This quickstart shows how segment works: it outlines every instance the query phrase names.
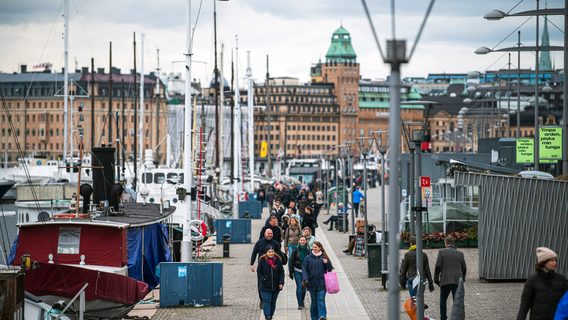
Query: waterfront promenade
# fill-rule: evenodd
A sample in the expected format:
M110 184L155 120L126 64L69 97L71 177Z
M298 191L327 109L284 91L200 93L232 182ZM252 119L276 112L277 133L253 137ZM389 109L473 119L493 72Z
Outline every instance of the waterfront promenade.
M347 246L348 234L335 231L327 231L327 226L321 222L328 218L327 211L322 209L319 219L320 228L316 229L316 238L321 241L329 254L340 280L341 292L335 295L327 295L328 319L388 319L388 293L382 289L380 278L367 278L367 259L344 254L342 250ZM254 243L258 238L261 227L267 215L266 211L261 220L252 220L252 232L253 244L232 244L230 250L231 258L222 258L222 245L213 246L211 251L204 254L208 261L220 261L224 263L224 307L178 308L158 309L151 319L264 319L262 312L258 307L259 301L256 286L256 275L249 270L250 257ZM466 319L509 319L514 318L518 309L523 283L488 283L478 279L478 258L477 249L461 249L465 255L468 268L465 290L465 299ZM287 276L284 289L280 294L274 319L309 319L309 294L306 298L306 309L298 311L294 292L295 288L294 281ZM369 208L369 222L379 226L380 220L380 188L368 190ZM425 300L429 307L428 312L435 319L439 319L439 286L433 293L426 291ZM431 269L433 273L438 250L425 250L429 257ZM402 303L408 296L408 291L402 291L400 295L401 307L400 319L408 319L402 308ZM448 299L448 310L451 310L451 299ZM401 256L406 252L401 250Z

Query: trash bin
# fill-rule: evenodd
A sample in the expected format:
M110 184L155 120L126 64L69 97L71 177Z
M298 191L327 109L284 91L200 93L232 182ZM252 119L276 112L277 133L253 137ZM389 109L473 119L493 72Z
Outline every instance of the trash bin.
M368 243L367 246L368 254L367 252L368 270L368 277L371 278L381 277L381 244L374 244Z

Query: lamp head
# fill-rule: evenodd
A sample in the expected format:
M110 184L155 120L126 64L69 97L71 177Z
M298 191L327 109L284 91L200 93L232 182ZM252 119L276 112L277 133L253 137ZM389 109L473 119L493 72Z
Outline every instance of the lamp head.
M480 55L484 55L489 53L493 51L490 48L486 47L481 47L477 49L474 52L475 54Z
M500 20L507 16L508 15L504 12L500 10L493 10L484 15L484 19L489 20Z

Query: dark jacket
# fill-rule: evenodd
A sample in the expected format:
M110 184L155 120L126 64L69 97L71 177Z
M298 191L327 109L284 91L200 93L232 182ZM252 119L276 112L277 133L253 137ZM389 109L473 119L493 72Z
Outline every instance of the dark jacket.
M283 265L281 260L275 255L276 259L276 269L273 269L264 258L260 259L257 271L259 280L259 286L262 291L267 291L272 292L279 291L279 284L284 284L284 278L285 278Z
M529 277L524 287L521 298L521 303L516 320L525 320L530 308L530 320L553 320L557 305L568 288L567 287L566 279L558 273L552 272L539 271Z
M463 253L459 251L454 247L446 247L446 248L439 250L437 260L435 266L434 282L441 286L452 284L458 285L459 281L459 278L463 278L464 283L467 269Z
M414 278L417 274L416 254L416 250L410 250L405 253L401 266L400 278L400 282L403 287L405 286L406 280L410 278ZM423 252L423 269L429 284L433 284L431 272L429 266L429 262L427 254Z
M264 238L264 234L267 229L271 229L273 232L273 240L277 241L279 245L281 244L282 240L282 230L278 225L276 226L271 226L270 224L266 224L261 230L259 239L260 239Z
M324 264L323 259L323 254L319 256L315 256L311 251L310 253L304 260L302 266L302 281L308 281L307 289L310 291L316 291L325 290L325 286L324 273L329 272L333 269L333 267L329 258L327 264Z
M306 246L305 248L301 248L300 246L296 247L292 252L289 260L290 260L288 265L289 269L289 273L292 274L295 270L296 269L300 271L302 270L303 262L305 259L302 259L300 254L300 250L305 250L306 252L306 258L310 253L310 249Z
M250 265L253 266L257 258L257 254L259 257L266 253L266 248L270 245L274 247L275 251L278 255L282 256L282 252L280 250L280 244L276 241L274 239L268 240L265 239L267 238L260 238L256 243L253 249L253 250L250 261Z
M310 214L304 214L302 220L301 225L302 229L306 227L309 227L311 230L313 235L315 233L316 217L313 213Z

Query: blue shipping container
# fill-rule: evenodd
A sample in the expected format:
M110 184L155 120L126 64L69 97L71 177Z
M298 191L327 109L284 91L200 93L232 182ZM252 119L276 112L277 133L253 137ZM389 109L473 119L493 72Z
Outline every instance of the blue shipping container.
M239 202L239 218L244 218L244 216L245 212L249 212L249 217L252 219L260 219L262 214L262 211L261 202L254 200L251 200L247 201Z
M251 243L251 219L216 219L215 222L216 236L216 240L218 244L222 243L223 238L222 238L224 234L230 234L230 243Z
M161 274L160 281L160 307L197 306L223 306L223 263L217 263L196 262L188 263L170 262L172 263L160 263Z

